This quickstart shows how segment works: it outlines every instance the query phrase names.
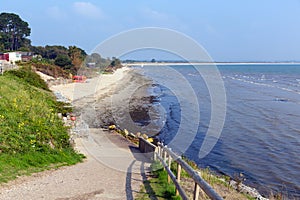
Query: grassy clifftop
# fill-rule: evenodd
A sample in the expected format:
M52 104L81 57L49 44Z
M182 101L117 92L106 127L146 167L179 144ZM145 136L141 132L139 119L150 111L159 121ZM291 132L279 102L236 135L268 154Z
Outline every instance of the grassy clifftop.
M60 118L56 114L61 111L61 105L57 102L45 83L40 78L40 77L28 68L24 68L16 71L9 71L0 77L0 182L4 182L21 175L43 170L54 166L69 165L81 161L82 155L77 154L70 145L68 131L64 126Z

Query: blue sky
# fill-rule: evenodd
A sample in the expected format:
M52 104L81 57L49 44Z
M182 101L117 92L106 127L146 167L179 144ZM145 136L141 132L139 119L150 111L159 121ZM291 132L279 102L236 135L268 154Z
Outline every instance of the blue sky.
M73 45L79 46L89 53L100 43L106 39L121 32L135 28L150 27L159 27L172 29L186 34L203 46L215 61L279 61L300 60L300 0L245 0L241 1L235 0L192 0L188 1L170 0L142 0L118 1L104 0L100 1L92 0L83 1L59 0L39 1L33 0L1 0L0 6L0 12L12 12L20 15L22 19L28 22L32 30L31 39L33 45L62 45L66 46Z

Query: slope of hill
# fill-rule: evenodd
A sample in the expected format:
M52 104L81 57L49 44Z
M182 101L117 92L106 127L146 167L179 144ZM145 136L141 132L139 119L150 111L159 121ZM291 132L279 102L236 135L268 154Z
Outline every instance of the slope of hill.
M5 182L24 174L28 174L46 169L64 165L69 165L74 164L82 160L82 155L76 153L70 145L68 130L64 125L62 121L56 113L62 112L63 106L55 100L54 96L49 90L47 86L39 76L29 68L23 68L19 70L8 71L2 76L0 76L0 168L0 182Z

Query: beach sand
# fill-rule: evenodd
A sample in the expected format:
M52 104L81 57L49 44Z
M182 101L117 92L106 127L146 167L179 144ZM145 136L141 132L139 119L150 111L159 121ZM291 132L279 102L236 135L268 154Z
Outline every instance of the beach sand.
M134 89L130 83L135 84L133 74L129 75L131 70L127 68L121 68L113 74L106 75L102 75L96 78L89 79L87 83L74 83L62 85L52 86L51 90L59 92L64 96L71 100L78 115L77 128L85 134L75 136L75 148L87 157L84 162L73 166L60 168L56 170L52 170L35 174L29 177L21 177L5 185L0 188L0 199L62 199L66 200L85 199L134 199L135 194L139 192L141 186L146 178L149 171L150 162L139 151L137 147L119 135L99 128L102 124L97 124L100 120L97 113L101 110L107 110L106 105L101 103L108 103L111 96L117 93L128 93L132 89ZM116 102L124 102L124 99L118 96ZM80 124L85 124L89 126L80 126ZM122 88L126 90L118 90Z
M59 92L64 96L70 100L73 101L77 101L82 98L84 97L91 96L97 98L97 95L102 95L106 93L112 86L113 85L117 84L126 74L130 69L125 67L119 69L113 74L104 74L91 79L87 79L87 83L71 83L51 86L50 89L53 91Z

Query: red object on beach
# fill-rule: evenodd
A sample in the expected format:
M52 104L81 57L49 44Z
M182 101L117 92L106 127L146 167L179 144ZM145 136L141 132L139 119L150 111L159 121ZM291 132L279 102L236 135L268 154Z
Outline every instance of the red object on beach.
M74 121L76 120L76 117L75 116L71 116L71 120Z
M73 82L83 83L86 82L86 77L84 76L73 76Z

